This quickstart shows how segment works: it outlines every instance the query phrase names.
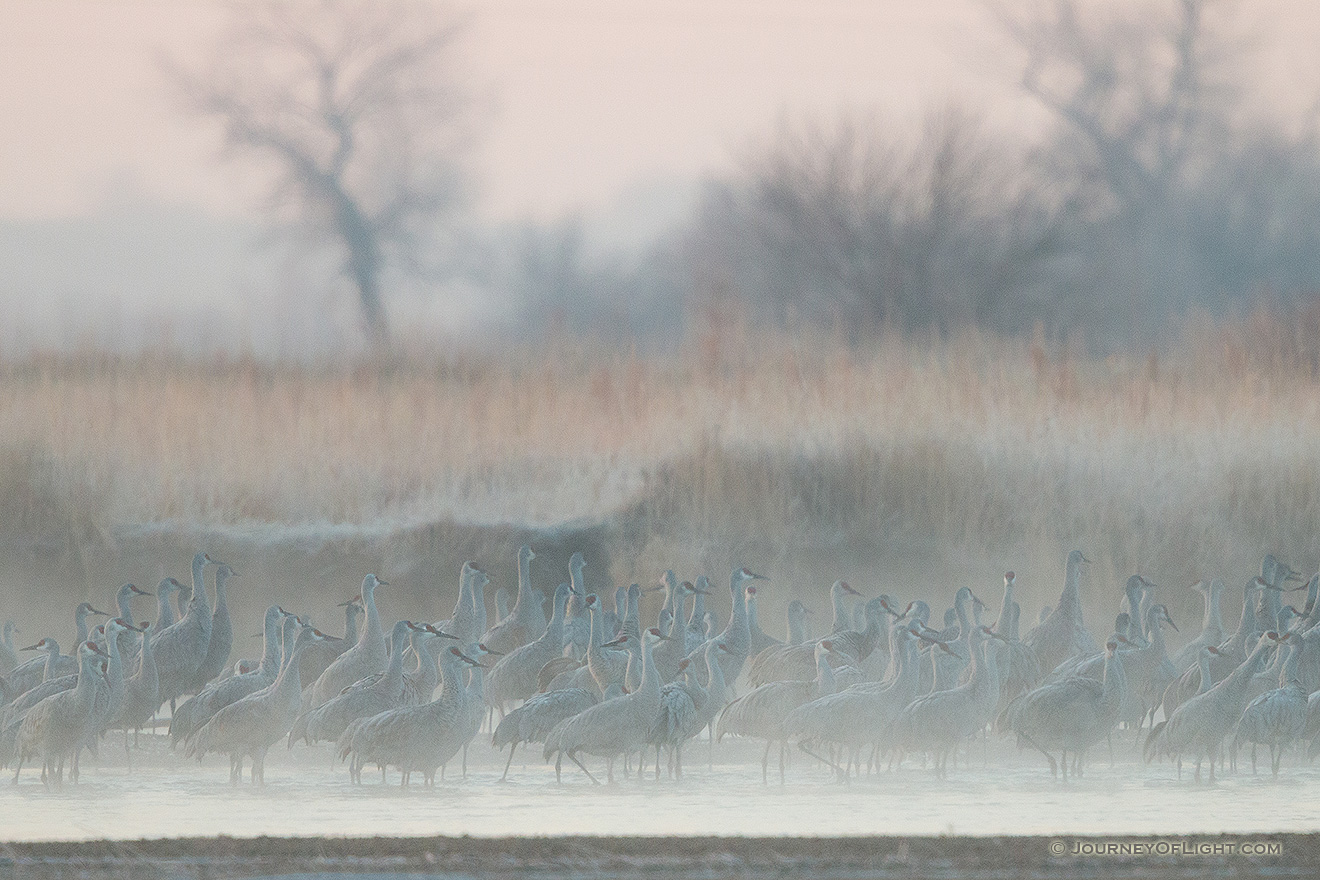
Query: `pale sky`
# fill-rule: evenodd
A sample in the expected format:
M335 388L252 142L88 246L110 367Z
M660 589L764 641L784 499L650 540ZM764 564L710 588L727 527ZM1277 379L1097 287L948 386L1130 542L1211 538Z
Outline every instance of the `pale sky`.
M481 207L486 216L547 215L606 206L622 192L647 180L692 177L728 162L747 138L766 130L781 112L833 113L841 108L873 109L910 119L931 102L951 98L989 108L1007 125L1031 110L1011 90L1012 58L981 0L481 0L466 45L474 83L494 96L493 111L479 158ZM253 203L240 166L216 167L212 134L174 116L152 59L162 49L185 57L213 32L219 17L205 0L0 0L0 198L0 217L59 217L84 212L115 179L131 178L163 197L241 212ZM1250 0L1241 16L1276 48L1262 54L1263 76L1283 101L1299 102L1320 83L1320 4L1310 0Z

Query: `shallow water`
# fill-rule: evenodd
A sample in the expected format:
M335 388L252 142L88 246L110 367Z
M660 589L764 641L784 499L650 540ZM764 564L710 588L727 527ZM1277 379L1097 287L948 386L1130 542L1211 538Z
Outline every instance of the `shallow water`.
M572 764L565 767L563 784L555 784L553 766L540 763L538 748L518 753L506 784L498 781L506 756L478 743L470 753L468 779L454 774L433 789L399 787L397 773L386 786L368 769L362 786L351 785L344 766L332 766L329 746L272 749L265 788L229 786L227 759L212 756L199 763L171 754L161 738L145 739L130 775L114 739L103 742L101 760L85 764L81 784L47 792L35 771L25 770L18 786L0 782L0 841L165 838L183 836L533 835L588 834L616 835L1129 834L1320 831L1320 769L1290 754L1277 783L1265 773L1253 777L1245 751L1236 775L1226 775L1213 786L1193 784L1188 767L1180 782L1172 766L1136 763L1128 733L1115 746L1120 760L1112 767L1102 746L1082 779L1054 781L1039 754L1016 751L1011 743L991 741L986 764L979 744L972 749L972 766L952 768L947 779L938 779L916 761L840 786L821 765L799 752L792 755L785 786L777 783L777 762L772 755L770 785L761 784L760 749L754 743L729 741L716 745L714 769L707 769L705 742L689 745L683 782L619 779L614 785L594 786ZM590 758L588 768L604 777L604 762Z

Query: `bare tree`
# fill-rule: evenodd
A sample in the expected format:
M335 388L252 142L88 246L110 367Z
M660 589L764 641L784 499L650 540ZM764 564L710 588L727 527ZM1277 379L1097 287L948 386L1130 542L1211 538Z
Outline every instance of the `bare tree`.
M383 345L390 336L382 285L387 266L418 267L446 217L461 205L463 192L462 156L470 134L471 104L453 68L454 47L463 23L453 14L422 0L245 0L228 4L229 22L208 61L193 65L167 59L165 72L179 86L189 113L222 122L228 152L268 160L276 174L270 200L318 240L336 245L344 257L344 272L356 290L366 331L374 345Z
M1037 280L1055 251L1055 210L1023 173L1020 157L986 133L976 117L955 107L930 113L917 138L904 137L876 118L844 118L831 124L784 123L769 141L754 147L736 176L712 184L691 241L691 260L708 291L737 298L777 321L840 322L855 340L877 335L883 328L948 330L973 324L1015 331L1041 315L1043 287Z

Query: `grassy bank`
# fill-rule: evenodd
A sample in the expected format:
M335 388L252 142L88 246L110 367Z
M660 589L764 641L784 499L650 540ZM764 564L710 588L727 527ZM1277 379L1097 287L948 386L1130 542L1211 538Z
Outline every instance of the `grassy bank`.
M665 567L722 569L730 563L758 565L804 591L820 591L839 573L906 596L967 576L990 593L1000 565L1026 571L1024 612L1056 595L1062 556L1073 545L1097 560L1097 609L1109 609L1117 578L1137 569L1171 588L1168 600L1187 615L1200 613L1182 586L1204 575L1241 583L1268 550L1305 569L1320 562L1320 329L1315 315L1256 315L1229 325L1199 324L1170 350L1129 358L1088 358L1048 344L968 334L942 341L889 338L863 351L818 334L781 335L725 324L659 355L555 343L496 353L410 354L391 361L322 365L192 360L179 353L118 357L92 353L0 361L0 539L12 552L33 547L72 559L107 553L145 531L369 541L440 522L563 530L564 523L600 526L615 580L648 580Z

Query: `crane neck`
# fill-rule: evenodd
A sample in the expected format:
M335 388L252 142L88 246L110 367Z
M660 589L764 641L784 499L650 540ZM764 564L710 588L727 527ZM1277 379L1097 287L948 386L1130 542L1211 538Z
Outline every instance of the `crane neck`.
M787 635L786 643L789 645L798 645L805 641L805 635L804 622L801 614L795 614L790 610L787 614Z
M722 668L713 649L707 649L705 659L708 675L706 690L710 699L715 699L717 695L722 696L727 688Z
M833 610L832 633L837 633L850 629L850 616L844 602L844 592L837 585L831 588L831 598Z
M1239 665L1219 684L1227 689L1245 689L1260 667L1270 646L1263 636L1245 660Z
M48 681L56 678L56 667L61 653L58 645L52 638L50 646L47 649L47 657L43 673L43 681Z
M1081 562L1070 559L1066 569L1065 585L1056 610L1071 615L1080 622L1082 614L1080 598L1080 586Z
M1118 652L1114 651L1112 656L1107 656L1104 665L1104 673L1103 692L1107 698L1116 695L1120 698L1127 685L1124 664Z
M688 627L700 626L704 618L705 612L705 592L697 592L694 597L692 611L687 620Z
M1290 683L1300 683L1299 670L1298 670L1301 652L1301 642L1292 643L1297 637L1293 636L1290 640L1288 655L1280 673L1279 682L1281 688Z
M218 615L224 615L228 613L227 602L227 583L230 576L217 571L215 582L215 599L213 612ZM132 618L124 618L129 621Z
M816 657L816 676L815 681L816 697L826 696L835 692L837 688L837 680L833 668L828 661L828 652L820 651Z
M520 551L518 559L518 587L513 607L509 614L517 617L528 611L530 606L534 601L531 595L530 574L530 557Z
M406 645L411 641L415 646L415 641L408 638L410 631L406 624L399 622L393 629L391 639L391 651L388 666L386 672L386 677L392 680L401 680L403 672L403 661Z
M676 592L675 605L670 622L669 630L665 635L672 636L683 631L686 619L686 607L687 601L685 593L680 586Z
M460 661L451 651L447 650L442 655L439 669L441 686L439 695L433 703L452 701L463 693L464 685L459 667Z
M383 650L384 644L384 637L379 618L375 597L375 585L364 585L362 591L362 598L365 614L364 626L358 642L365 648L369 647L378 646Z
M475 634L474 640L479 640L487 629L487 613L484 596L484 579L474 575L471 579L469 591L474 623L473 630Z
M267 613L263 629L263 654L260 669L263 673L270 674L276 669L281 660L280 653L280 618L273 611Z
M1246 653L1246 643L1253 633L1255 622L1254 607L1253 609L1256 589L1253 581L1244 590L1244 595L1239 623L1233 638L1233 646L1238 653Z
M1220 598L1223 586L1217 581L1213 581L1207 588L1205 592L1205 609L1203 617L1203 631L1210 631L1217 630L1222 633L1224 626L1220 606Z
M281 629L281 655L280 672L291 662L295 645L295 639L294 635L296 627L296 621L292 618L286 618Z
M647 638L643 635L641 647L641 681L638 689L635 693L644 694L659 699L660 685L658 672L655 666L652 646Z
M994 627L996 632L1007 637L1011 637L1007 631L1011 618L1014 599L1014 582L1005 580L1004 593L998 618Z
M1209 652L1201 652L1198 661L1200 672L1200 684L1197 694L1202 694L1206 692L1212 687L1211 656Z
M171 595L171 591L162 586L158 591L156 631L158 632L172 625L177 620Z
M78 677L75 687L75 700L80 710L79 715L85 715L90 712L97 688L98 671L96 668L98 663L96 654L85 655L79 647L79 670Z

